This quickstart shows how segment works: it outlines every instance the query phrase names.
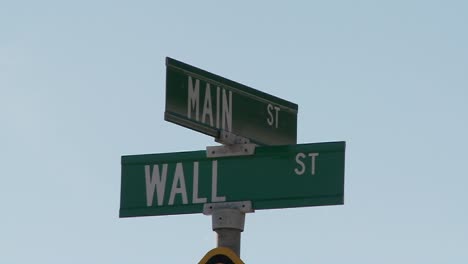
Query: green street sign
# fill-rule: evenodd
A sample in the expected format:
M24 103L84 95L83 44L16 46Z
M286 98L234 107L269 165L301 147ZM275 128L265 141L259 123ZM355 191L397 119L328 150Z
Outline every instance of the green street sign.
M218 138L221 130L249 139L254 143L261 145L279 145L296 144L297 132L297 117L298 105L254 89L203 70L170 58L166 58L166 97L165 120L169 121L206 134Z
M198 213L203 212L203 205L207 203L251 201L254 209L264 209L344 204L344 194L345 142L330 142L324 143L303 144L282 146L270 146L256 147L254 155L213 158L207 158L206 151L201 151L123 156L121 163L122 167L120 217L128 217L179 214Z

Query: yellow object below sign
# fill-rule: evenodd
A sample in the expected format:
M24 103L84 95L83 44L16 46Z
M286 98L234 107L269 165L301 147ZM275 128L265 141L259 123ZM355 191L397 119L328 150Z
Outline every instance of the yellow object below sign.
M211 250L203 257L199 263L200 264L244 264L244 263L231 249L223 247L219 247Z

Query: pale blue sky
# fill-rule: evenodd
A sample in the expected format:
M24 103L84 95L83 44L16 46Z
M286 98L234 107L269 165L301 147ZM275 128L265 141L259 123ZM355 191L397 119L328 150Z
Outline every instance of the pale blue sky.
M279 1L185 1L5 1L0 4L0 209L0 263L196 263L216 244L210 217L199 215L168 216L119 219L120 155L200 150L215 143L212 138L164 121L165 72L164 57L169 56L299 104L298 143L346 140L345 205L339 206L260 211L247 215L240 256L247 263L463 263L468 261L467 159L468 139L468 1L304 1L295 3Z

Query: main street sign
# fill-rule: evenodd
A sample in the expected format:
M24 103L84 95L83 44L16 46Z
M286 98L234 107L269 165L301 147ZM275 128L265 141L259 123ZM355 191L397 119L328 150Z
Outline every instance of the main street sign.
M207 158L206 151L200 151L158 154L122 156L122 167L120 217L199 213L203 212L203 205L207 203L244 201L251 201L254 209L264 209L344 204L344 194L345 142L322 143L256 147L254 155L229 157Z
M297 130L297 117L298 105L254 89L176 60L166 57L166 99L165 120L184 126L217 138L222 130L249 139L254 143L261 145L277 145L296 144Z

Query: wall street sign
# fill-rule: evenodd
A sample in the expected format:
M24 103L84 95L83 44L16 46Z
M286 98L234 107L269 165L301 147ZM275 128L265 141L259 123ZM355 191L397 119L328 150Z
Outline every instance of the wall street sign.
M202 151L122 156L122 166L120 217L197 213L202 213L204 203L251 201L254 209L264 209L343 204L344 192L344 180L345 142L328 142L324 143L303 144L284 146L270 146L256 147L254 155L212 158L207 158L206 151Z

